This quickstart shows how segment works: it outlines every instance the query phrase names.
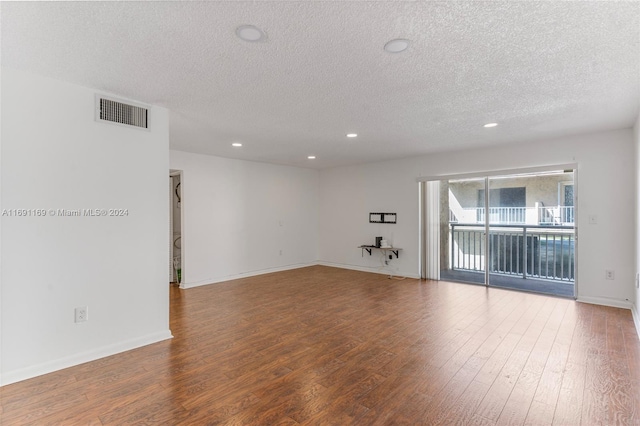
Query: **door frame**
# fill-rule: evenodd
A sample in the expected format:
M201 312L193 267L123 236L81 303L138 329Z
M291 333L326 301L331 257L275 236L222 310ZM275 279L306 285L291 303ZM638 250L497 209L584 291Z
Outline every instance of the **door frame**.
M511 169L494 170L479 172L439 175L423 176L416 178L419 188L418 194L419 204L419 269L418 273L422 277L427 269L426 262L429 256L426 252L428 245L427 241L425 217L427 209L424 191L425 183L430 181L441 180L485 178L485 206L489 206L489 199L488 182L491 177L510 175L516 175L540 173L562 170L573 172L573 181L574 189L573 193L574 205L574 237L575 241L574 256L574 291L573 298L577 300L579 292L578 261L579 254L578 197L578 163L564 163L563 164L547 165L542 166ZM485 263L485 286L489 286L489 272L488 263ZM489 236L489 215L485 215L485 235ZM485 253L489 253L488 248L489 238L485 238Z
M185 276L185 270L184 266L185 262L185 242L184 233L185 215L184 213L185 209L184 196L182 196L180 201L181 205L180 208L181 212L180 217L181 256L180 257L181 279L179 284L180 288L184 288ZM169 202L170 218L170 226L169 245L170 249L169 258L169 264L173 266L173 247L174 243L173 236L173 200L174 195L173 185L172 185ZM180 177L180 184L181 194L184 194L184 176L182 170L178 170L170 169L169 174L170 178L176 176ZM169 278L173 278L173 274L172 276Z

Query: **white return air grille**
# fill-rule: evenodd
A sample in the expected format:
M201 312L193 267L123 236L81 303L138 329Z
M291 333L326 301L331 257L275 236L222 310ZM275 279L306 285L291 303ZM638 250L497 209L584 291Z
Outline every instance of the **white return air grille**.
M96 101L97 117L100 121L104 121L142 128L144 129L148 129L148 109L138 106L128 104L99 96L96 96Z

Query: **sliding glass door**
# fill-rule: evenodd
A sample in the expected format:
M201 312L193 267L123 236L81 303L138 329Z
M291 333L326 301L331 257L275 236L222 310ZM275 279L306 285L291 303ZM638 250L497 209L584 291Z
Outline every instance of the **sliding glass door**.
M440 181L441 197L445 208L441 208L441 227L443 231L440 238L441 250L441 268L440 273L441 279L483 284L485 283L486 261L486 250L485 225L480 215L485 206L484 197L479 196L480 192L484 190L485 178Z
M462 179L447 179L438 182L437 208L439 221L438 238L439 256L431 259L439 263L439 279L489 285L564 296L573 296L575 281L574 170L560 171Z

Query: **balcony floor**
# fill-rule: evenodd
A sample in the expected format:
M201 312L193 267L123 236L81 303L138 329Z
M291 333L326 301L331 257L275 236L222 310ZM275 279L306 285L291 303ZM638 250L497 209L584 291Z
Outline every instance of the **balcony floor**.
M490 276L490 285L496 287L512 289L558 296L570 298L574 297L574 282L544 280L532 278L524 279L520 277L492 273ZM484 285L484 272L479 272L452 270L441 270L441 280L452 281Z

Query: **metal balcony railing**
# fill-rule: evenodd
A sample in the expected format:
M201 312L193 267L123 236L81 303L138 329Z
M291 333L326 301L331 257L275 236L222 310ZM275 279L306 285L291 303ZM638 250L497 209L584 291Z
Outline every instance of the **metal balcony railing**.
M485 229L475 224L462 224L450 223L450 268L454 270L483 271L488 268L490 273L540 279L575 282L575 235L573 226L505 225L491 225L489 235L489 253L488 260L485 251Z

